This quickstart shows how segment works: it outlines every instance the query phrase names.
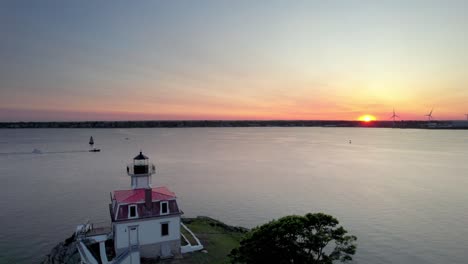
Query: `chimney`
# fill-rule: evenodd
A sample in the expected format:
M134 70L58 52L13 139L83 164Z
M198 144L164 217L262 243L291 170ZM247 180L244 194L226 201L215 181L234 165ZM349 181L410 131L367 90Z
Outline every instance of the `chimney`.
M146 188L145 191L145 205L147 209L148 210L152 210L152 189L150 188Z

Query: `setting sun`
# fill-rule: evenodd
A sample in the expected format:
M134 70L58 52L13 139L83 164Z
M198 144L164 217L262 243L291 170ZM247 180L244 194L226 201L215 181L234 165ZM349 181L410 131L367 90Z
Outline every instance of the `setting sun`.
M376 119L376 117L372 115L367 114L362 116L361 116L357 119L360 121L368 122L373 121L377 120Z

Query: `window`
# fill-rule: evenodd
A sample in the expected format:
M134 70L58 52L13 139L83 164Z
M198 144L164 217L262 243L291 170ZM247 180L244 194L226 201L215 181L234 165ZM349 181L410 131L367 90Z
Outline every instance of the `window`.
M135 205L130 205L129 207L129 211L128 218L134 218L138 217L137 212L137 206Z
M162 223L161 226L161 236L168 236L169 234L169 223Z
M167 214L169 213L168 206L168 202L166 201L162 202L161 203L161 207L160 214L162 215Z

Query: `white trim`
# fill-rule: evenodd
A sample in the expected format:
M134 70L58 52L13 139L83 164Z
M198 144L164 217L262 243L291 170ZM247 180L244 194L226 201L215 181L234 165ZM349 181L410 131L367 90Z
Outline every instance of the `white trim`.
M170 214L169 203L168 201L161 201L160 204L160 215L165 215ZM166 204L166 207L167 211L163 213L163 204Z
M182 232L180 232L181 235L184 240L187 244L187 245L191 246L191 243L190 242Z
M120 210L120 204L117 203L117 209L115 213L114 211L114 220L118 220L118 218Z
M131 222L133 223L145 221L152 221L156 219L162 219L176 217L181 217L182 213L171 213L173 214L162 215L164 216L158 215L157 215L149 217L143 217L135 219L122 219L111 222L114 224L127 224Z
M183 228L189 232L195 240L197 243L197 245L191 245L191 244L183 234L181 231L180 233L184 239L188 242L188 245L182 246L181 245L180 251L181 249L181 253L185 253L197 251L201 250L204 248L200 241L190 229L181 222L180 224L182 228Z
M123 206L129 205L134 205L145 204L145 202L131 203L118 203L117 201L117 209L114 213L114 221L124 221L130 219L134 219L137 217L131 218L127 217L126 219L124 218L119 218L119 213L122 205ZM156 215L152 217L170 215L174 215L178 213L183 215L183 211L179 209L178 211L172 212L171 213L170 208L168 204L168 213L164 214L161 214L161 207L160 210L160 215ZM163 200L152 200L152 202L163 202L176 201L176 198L171 198L173 199ZM129 216L129 212L128 210L128 214ZM138 215L138 210L137 213Z
M134 202L128 203L123 203L123 202L121 203L117 201L117 204L122 205L138 204L145 204L145 201ZM177 198L170 198L172 199L158 200L152 200L152 202L156 202L169 201L177 200Z
M138 218L138 214L137 205L135 204L130 204L128 207L128 219L133 219ZM135 209L135 216L132 217L130 213L131 213L131 207L134 207Z
M99 241L99 246L101 261L102 264L107 264L109 263L107 257L105 245L105 241L101 241L100 243Z
M82 263L91 264L98 264L99 262L95 259L93 255L82 241L80 240L77 245L77 248L80 255L81 261Z

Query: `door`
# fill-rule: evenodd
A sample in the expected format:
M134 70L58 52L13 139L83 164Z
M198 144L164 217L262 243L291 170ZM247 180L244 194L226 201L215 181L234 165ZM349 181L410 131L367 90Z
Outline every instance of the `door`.
M129 229L129 245L131 246L135 246L139 244L138 237L138 226L130 226Z

